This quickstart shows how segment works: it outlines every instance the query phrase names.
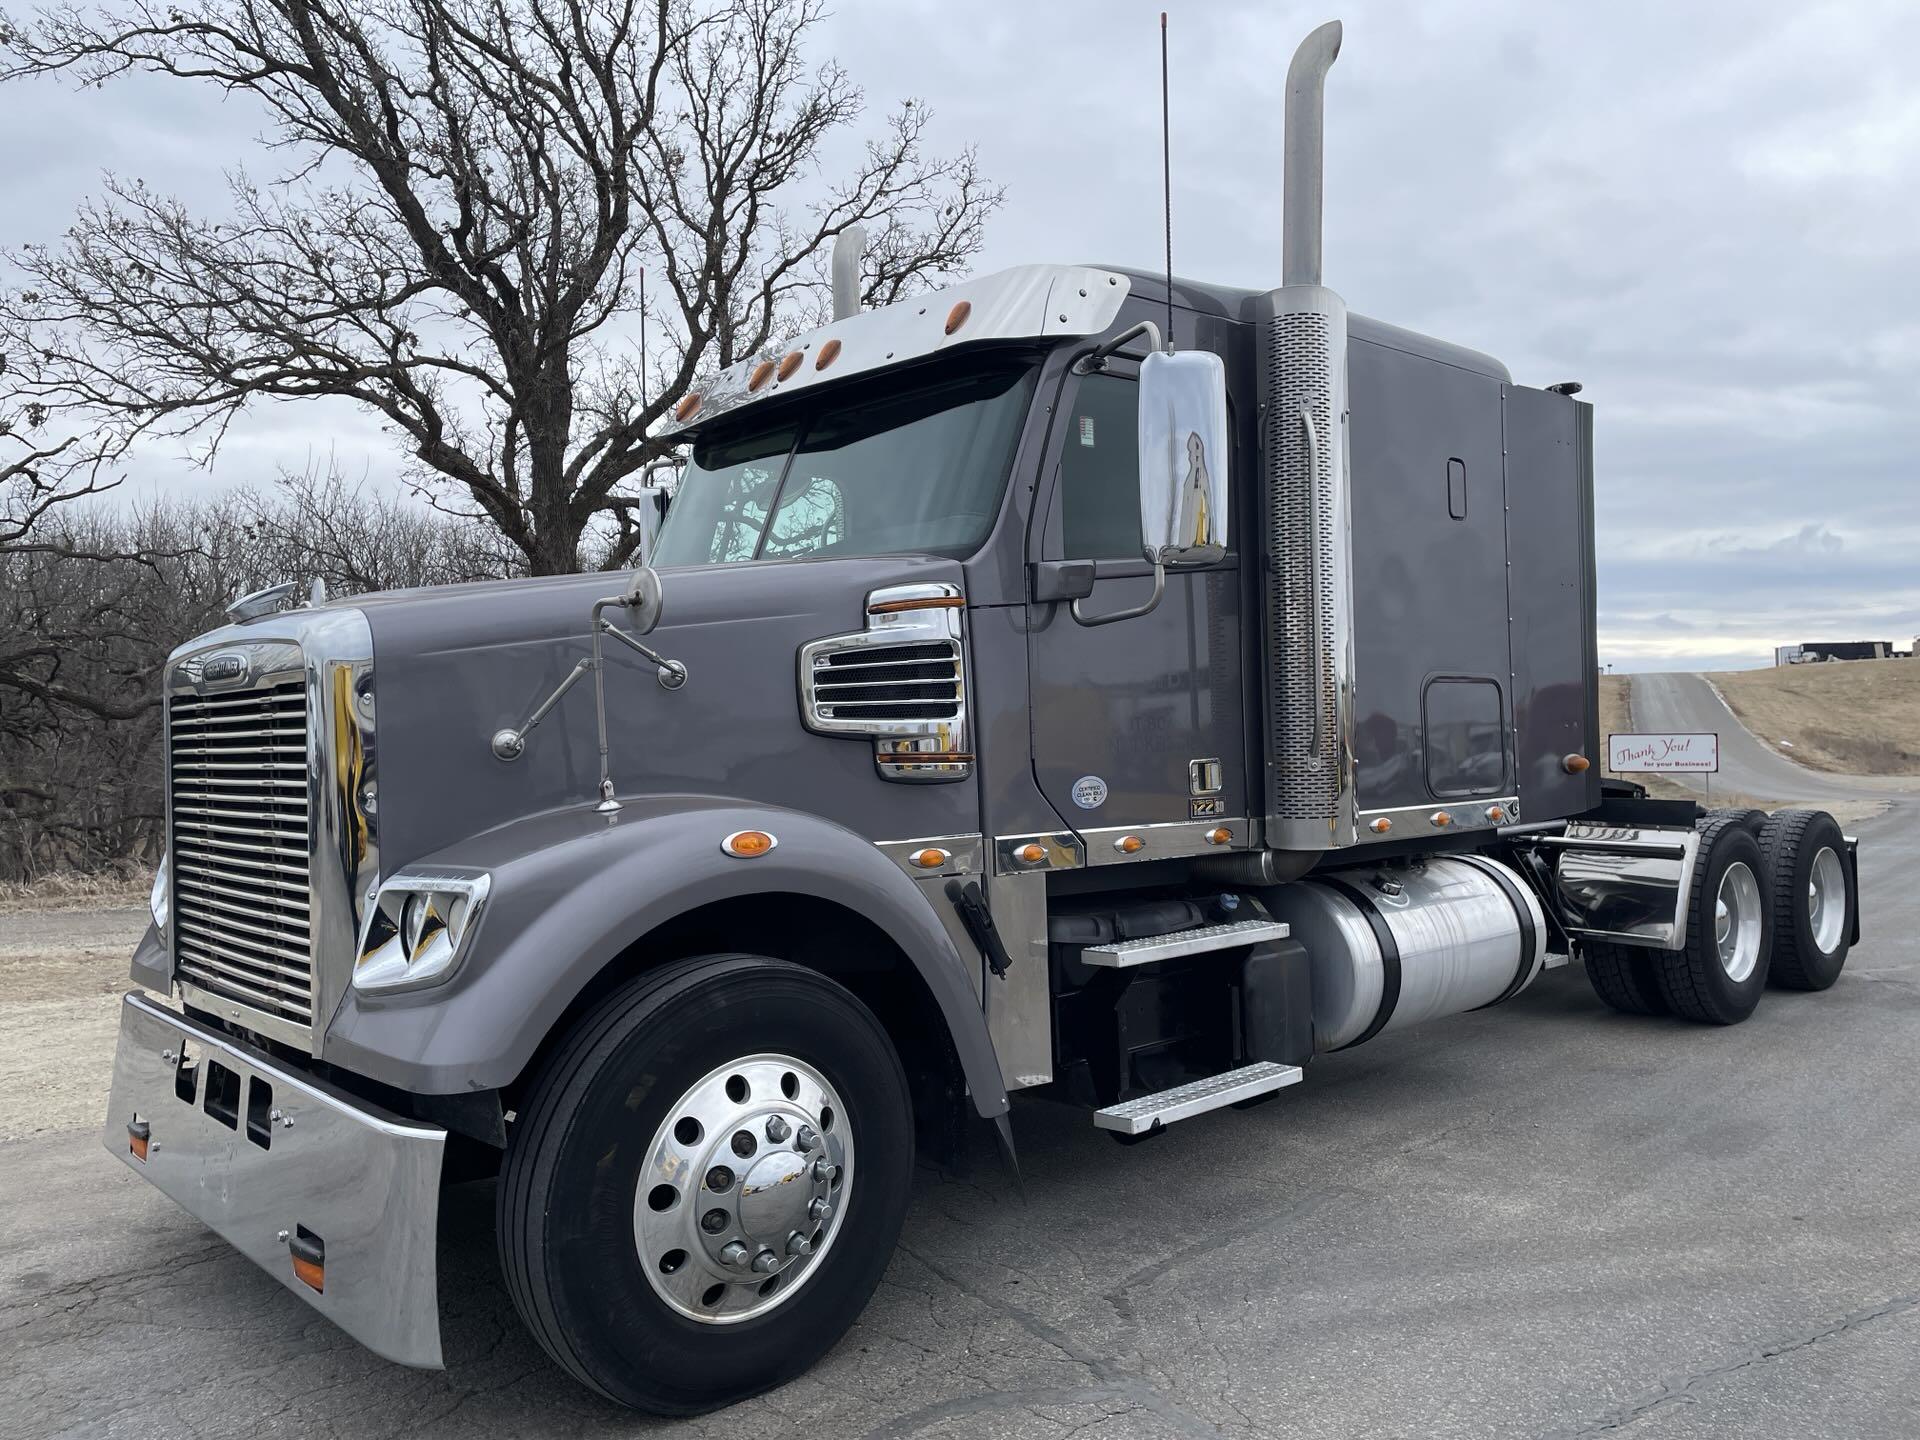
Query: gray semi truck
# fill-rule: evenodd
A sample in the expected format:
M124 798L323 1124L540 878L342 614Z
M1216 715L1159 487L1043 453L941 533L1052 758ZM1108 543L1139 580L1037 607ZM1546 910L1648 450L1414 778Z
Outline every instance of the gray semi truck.
M1746 1018L1767 986L1830 986L1858 935L1855 847L1822 812L1703 812L1600 777L1590 411L1566 386L1527 387L1490 357L1354 314L1320 279L1321 91L1341 34L1334 23L1306 40L1288 72L1281 287L1255 292L1095 266L1025 266L864 313L841 284L830 325L716 376L672 412L687 462L649 564L625 576L577 575L289 604L283 589L237 602L233 624L180 646L165 667L168 849L122 1013L106 1147L363 1344L404 1365L439 1366L436 1205L448 1180L496 1174L499 1258L515 1305L557 1363L619 1403L664 1414L706 1410L795 1376L847 1331L890 1261L917 1159L956 1156L979 1121L1013 1154L1015 1099L1071 1105L1128 1143L1207 1111L1269 1099L1385 1032L1500 1003L1574 958L1614 1009L1722 1025Z

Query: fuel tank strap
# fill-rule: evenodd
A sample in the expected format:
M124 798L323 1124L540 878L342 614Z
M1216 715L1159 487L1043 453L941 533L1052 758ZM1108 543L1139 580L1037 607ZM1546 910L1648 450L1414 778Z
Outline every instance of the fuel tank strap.
M1516 972L1506 988L1498 997L1475 1009L1491 1008L1510 999L1526 986L1532 974L1537 935L1529 908L1523 897L1503 866L1473 854L1462 854L1455 857L1471 865L1494 880L1504 894L1517 918L1520 952Z
M1399 1001L1402 983L1402 967L1399 947L1384 917L1372 900L1357 886L1335 876L1325 876L1317 882L1341 894L1353 904L1374 934L1382 962L1382 993L1379 1007L1366 1029L1352 1041L1338 1048L1342 1050L1360 1045L1377 1035L1391 1019Z

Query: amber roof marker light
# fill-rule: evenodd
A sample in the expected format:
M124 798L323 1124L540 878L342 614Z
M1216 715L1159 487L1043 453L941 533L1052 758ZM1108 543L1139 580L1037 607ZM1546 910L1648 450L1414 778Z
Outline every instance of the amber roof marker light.
M697 413L702 403L702 396L700 392L690 392L679 401L674 410L674 414L677 421L685 422Z
M822 346L816 358L814 367L817 372L825 369L835 361L841 352L842 348L842 343L838 338L827 340Z
M950 337L964 326L971 314L971 302L963 299L955 303L950 310L945 320L944 333Z

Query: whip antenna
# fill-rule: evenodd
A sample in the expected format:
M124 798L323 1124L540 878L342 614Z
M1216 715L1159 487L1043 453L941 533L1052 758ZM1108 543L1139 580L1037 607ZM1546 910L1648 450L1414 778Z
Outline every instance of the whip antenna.
M1173 317L1173 275L1172 252L1170 153L1167 11L1160 14L1162 78L1163 160L1163 207L1165 222L1166 305L1167 313L1166 349L1170 354L1174 348Z

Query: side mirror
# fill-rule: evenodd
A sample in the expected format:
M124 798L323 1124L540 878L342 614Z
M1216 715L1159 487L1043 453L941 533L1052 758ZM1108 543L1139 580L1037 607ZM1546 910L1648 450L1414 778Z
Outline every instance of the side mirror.
M1193 349L1170 354L1156 350L1143 359L1138 380L1139 497L1144 556L1157 565L1218 560L1225 554L1229 528L1230 503L1227 488L1228 426L1225 367L1219 355Z

